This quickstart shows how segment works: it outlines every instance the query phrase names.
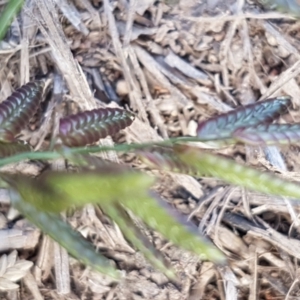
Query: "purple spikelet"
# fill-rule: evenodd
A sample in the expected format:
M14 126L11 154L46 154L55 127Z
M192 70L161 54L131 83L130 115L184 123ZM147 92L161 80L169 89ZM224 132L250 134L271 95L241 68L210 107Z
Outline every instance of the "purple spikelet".
M44 86L44 82L40 81L33 81L35 82L30 82L17 89L13 94L0 104L0 140L4 142L9 142L13 141L15 137L28 123L31 118L37 110L42 97L43 90Z
M60 137L65 145L71 147L77 147L95 143L96 141L109 135L112 135L129 126L133 122L134 118L133 114L125 110L114 108L103 108L83 112L60 119L59 132Z
M300 126L299 122L294 124L261 124L254 127L242 128L237 129L233 134L234 138L243 143L253 145L261 145L284 144L294 144L299 143L300 139Z
M255 126L262 123L271 123L274 119L278 117L282 114L286 112L290 104L290 97L286 96L269 99L242 107L236 109L227 113L222 114L209 119L198 124L197 134L200 139L204 141L210 140L221 139L226 139L231 138L232 133L237 129L241 127L246 127Z

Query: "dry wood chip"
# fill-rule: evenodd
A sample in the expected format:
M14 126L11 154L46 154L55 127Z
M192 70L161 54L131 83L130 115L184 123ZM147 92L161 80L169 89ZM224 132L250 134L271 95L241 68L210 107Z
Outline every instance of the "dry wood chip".
M237 278L233 272L229 267L225 267L224 269L219 269L220 273L221 273L224 280L224 286L225 290L226 300L237 300L238 298L237 286L241 285L240 284Z
M70 280L69 261L69 257L67 251L61 246L55 242L54 243L54 262L56 279L56 283L57 293L63 295L71 293Z
M32 266L34 262L23 260L21 260L17 261L17 251L15 250L8 255L5 254L1 256L0 261L0 290L5 291L18 288L19 286L13 282L18 281L23 278Z
M80 13L74 5L74 4L65 0L55 0L55 1L57 5L64 15L69 21L77 30L81 32L85 35L88 35L89 31L86 27L84 23L82 22Z
M158 28L153 27L151 28L147 28L134 25L133 25L130 38L130 41L133 41L137 39L142 35L146 36L149 35L153 35L156 33L157 29ZM120 34L120 35L124 36L126 34L126 30L125 23L120 21L118 22L117 23L117 27Z
M292 97L292 103L294 104L294 108L299 108L300 106L300 89L299 85L296 80L296 78L292 78L292 79L288 81L283 85L282 90L288 95Z
M0 230L0 251L6 251L10 249L34 249L38 243L39 238L40 234L40 231L36 229L26 229L22 230L16 229L4 229Z
M154 0L139 0L141 1L137 1L136 7L136 12L141 15L143 15L148 8L156 1ZM130 0L132 1L136 1L137 0Z
M200 81L201 82L208 84L211 82L208 79L208 75L193 67L188 63L182 59L177 55L170 51L168 55L164 58L164 60L170 67L174 67L181 71L184 74L189 77Z
M192 289L191 293L189 297L189 300L194 300L203 299L201 298L205 296L205 290L208 284L215 279L216 275L216 270L212 262L204 262L201 267L200 275Z
M79 65L74 59L64 34L55 8L52 1L35 0L39 9L40 15L39 17L40 21L38 24L39 28L49 44L52 50L53 57L57 64L64 75L75 101L79 104L82 109L90 109L95 108L95 103L92 98L90 89Z
M219 226L218 229L218 239L223 248L224 248L235 254L240 256L244 258L244 259L249 258L249 251L248 247L241 238L225 227L223 226ZM210 235L214 241L216 239L215 234L216 230L215 229L211 231L210 230Z
M187 106L192 106L191 102L189 101L185 95L183 95L181 91L174 86L173 87L165 76L162 71L162 68L150 54L139 46L133 46L134 49L138 59L151 74L166 88L168 89L175 98L174 100L177 101L177 105L184 107ZM176 80L176 76L175 78L170 72L168 72L164 69L165 73L166 71L168 75Z
M25 276L24 275L23 281L26 286L31 293L35 300L44 300L44 298L39 290L39 286L38 286L37 282L33 276L29 271Z

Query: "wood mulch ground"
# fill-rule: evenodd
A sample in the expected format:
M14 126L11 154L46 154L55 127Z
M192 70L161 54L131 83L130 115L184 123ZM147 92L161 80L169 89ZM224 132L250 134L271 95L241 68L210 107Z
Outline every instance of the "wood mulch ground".
M137 117L134 123L117 137L105 139L102 143L110 145L114 142L143 142L184 135L195 135L197 122L211 116L258 100L286 94L293 98L293 107L283 121L300 122L299 108L300 104L300 22L290 16L264 9L256 1L230 0L182 0L178 1L130 0L79 0L69 1L27 0L21 13L15 20L5 40L0 43L0 100L5 99L16 88L32 79L47 78L46 96L37 116L21 136L37 150L46 148L60 116L74 111L108 106L128 108L136 113ZM96 208L89 206L75 213L68 221L97 247L107 249L106 254L124 274L124 278L118 283L83 266L73 259L59 246L22 218L12 223L19 214L10 208L6 190L0 190L0 299L154 299L158 300L239 299L300 299L299 269L300 245L299 202L286 199L270 197L227 185L212 178L196 179L189 176L155 172L161 179L156 188L164 199L198 226L227 256L229 264L225 267L218 267L174 246L154 232L146 230L147 236L174 267L182 284L180 291L127 243L119 229ZM290 180L299 181L299 146L271 147L265 149L236 146L218 151L262 170L268 170ZM10 167L12 172L21 172L33 175L39 174L45 166L34 162L23 162ZM145 166L129 154L119 158L113 153L109 153L108 158L115 161L120 159L140 168ZM15 282L2 280L9 271L22 280ZM18 265L18 258L34 264L27 273L28 264ZM0 0L0 12L5 2Z

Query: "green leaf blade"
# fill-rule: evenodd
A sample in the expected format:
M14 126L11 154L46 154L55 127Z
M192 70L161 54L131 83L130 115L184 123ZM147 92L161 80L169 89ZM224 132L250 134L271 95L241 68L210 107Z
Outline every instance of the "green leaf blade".
M13 206L23 214L30 221L62 246L75 258L94 269L115 279L120 279L120 274L112 266L107 258L96 252L93 246L85 240L80 234L73 230L71 226L62 220L59 215L42 212L37 209L32 205L22 200L18 194L14 193L11 196Z
M5 8L1 14L0 19L0 41L3 39L6 33L8 28L13 20L14 16L15 17L22 7L24 3L24 0L9 0Z

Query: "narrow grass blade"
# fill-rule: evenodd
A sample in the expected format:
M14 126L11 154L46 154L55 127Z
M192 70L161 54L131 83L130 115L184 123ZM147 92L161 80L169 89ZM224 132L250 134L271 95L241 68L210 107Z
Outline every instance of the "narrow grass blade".
M294 124L264 124L253 127L243 128L239 128L233 133L233 137L239 141L247 144L254 145L261 145L284 144L292 144L300 142L300 123Z
M7 31L7 30L14 18L20 10L22 7L24 3L24 0L9 0L4 9L1 13L0 18L0 41L3 39Z
M248 188L255 191L278 196L288 197L296 199L300 199L300 187L299 185L280 178L268 173L255 170L253 168L241 165L232 160L200 151L196 148L180 146L182 147L177 147L176 151L180 158L186 163L198 169L202 173L218 178L230 183Z
M96 270L118 280L120 276L117 270L114 269L107 258L96 252L93 246L85 240L80 234L73 230L71 226L62 220L57 214L41 212L28 202L23 201L21 197L16 193L12 191L11 196L12 205L22 214L36 226L42 230L46 234L47 234L62 246L75 258Z
M133 198L122 202L124 205L150 227L159 232L166 238L173 242L175 244L200 256L201 258L210 260L219 263L224 263L225 259L222 253L209 242L198 234L196 230L192 231L187 227L176 219L154 198L145 193L145 194L138 197L139 201L137 201Z
M134 118L133 114L125 110L114 108L108 108L102 109L103 108L90 111L86 111L75 115L69 116L60 120L59 133L60 137L65 145L71 147L76 147L83 146L94 143L100 139L117 133L128 126L133 122Z
M13 141L15 137L28 123L31 118L37 110L42 97L43 90L44 86L44 82L40 81L36 81L34 82L30 82L17 89L13 94L0 104L0 140L5 142L9 142Z
M298 0L263 0L265 1L261 1L261 4L266 7L273 9L276 9L282 12L291 14L293 16L300 17L300 4Z
M241 127L246 127L253 126L257 125L261 123L270 123L281 114L285 112L290 104L290 97L286 96L283 96L259 102L242 107L236 109L227 113L222 114L202 122L198 124L197 134L199 138L204 141L219 139L230 139L233 132Z
M160 252L155 249L153 245L144 237L124 210L120 205L114 204L116 205L109 205L101 206L106 214L115 222L116 222L125 236L132 244L135 247L145 256L152 265L161 271L170 279L174 282L176 282L176 275L174 271L167 263ZM140 201L137 198L136 201Z

